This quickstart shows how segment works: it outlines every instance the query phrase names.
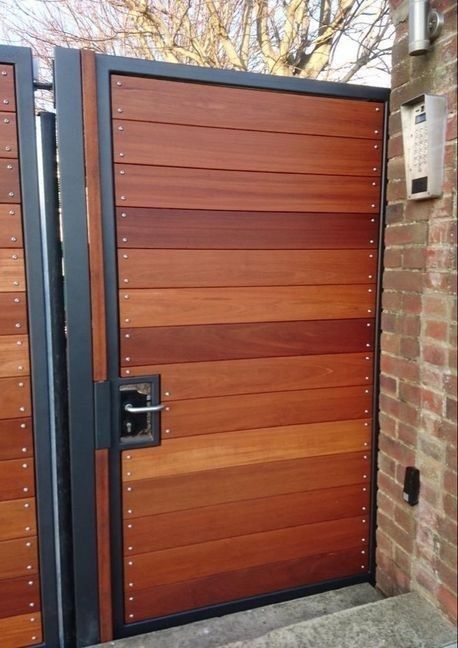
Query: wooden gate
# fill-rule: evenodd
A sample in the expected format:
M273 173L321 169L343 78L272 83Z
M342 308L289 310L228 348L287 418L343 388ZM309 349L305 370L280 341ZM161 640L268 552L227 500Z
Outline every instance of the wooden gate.
M70 409L74 499L82 506L74 514L79 625L88 642L98 600L102 638L122 636L328 588L372 579L374 564L374 493L379 257L384 174L385 90L176 66L60 50L56 53L56 86L61 169L69 342Z
M23 48L0 47L0 644L6 647L33 645L58 646L58 608L56 585L52 474L52 459L45 324L45 307L38 185L31 51Z

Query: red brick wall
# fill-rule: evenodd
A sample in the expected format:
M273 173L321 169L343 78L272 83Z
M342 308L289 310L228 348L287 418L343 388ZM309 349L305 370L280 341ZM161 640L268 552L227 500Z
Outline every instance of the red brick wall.
M378 520L378 586L388 595L415 590L429 598L450 616L456 619L456 488L457 452L456 430L457 410L456 363L456 55L457 46L456 0L432 0L432 6L445 12L445 29L429 54L410 58L408 51L407 1L391 0L393 21L396 27L393 63L388 175L388 198L382 327L381 390ZM403 151L399 108L402 102L423 92L445 94L448 99L448 116L444 194L442 198L424 201L406 201ZM406 465L415 465L421 470L421 493L419 505L412 508L402 501L402 485Z

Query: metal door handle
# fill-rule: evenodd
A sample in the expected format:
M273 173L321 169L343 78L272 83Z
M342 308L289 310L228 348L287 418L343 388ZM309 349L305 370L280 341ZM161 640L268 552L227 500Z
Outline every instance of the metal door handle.
M161 412L165 408L165 404L161 404L152 406L138 407L134 407L131 403L127 403L124 408L127 412L135 414L136 413Z

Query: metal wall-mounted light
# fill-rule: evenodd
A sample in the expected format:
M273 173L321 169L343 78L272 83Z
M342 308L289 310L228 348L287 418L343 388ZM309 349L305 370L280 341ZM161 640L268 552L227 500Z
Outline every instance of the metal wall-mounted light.
M431 44L440 34L444 23L444 18L443 14L436 10L430 8L429 0L409 0L409 54L413 56L425 54L429 51Z

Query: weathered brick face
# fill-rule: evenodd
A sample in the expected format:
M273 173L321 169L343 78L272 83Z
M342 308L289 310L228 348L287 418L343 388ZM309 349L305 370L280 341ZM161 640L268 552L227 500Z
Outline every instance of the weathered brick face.
M457 4L455 0L432 0L431 5L445 12L445 29L429 54L410 58L408 51L407 0L391 0L393 21L396 27L396 41L394 45L388 173L388 197L382 326L380 422L381 426L379 467L377 576L378 586L388 595L415 589L429 598L452 618L456 619L456 571L457 539L456 532L457 478L456 283L456 103ZM399 108L403 102L423 92L447 95L448 112L444 191L442 198L426 201L406 201L403 149ZM411 508L401 499L405 468L413 464L421 470L421 493L419 505Z

